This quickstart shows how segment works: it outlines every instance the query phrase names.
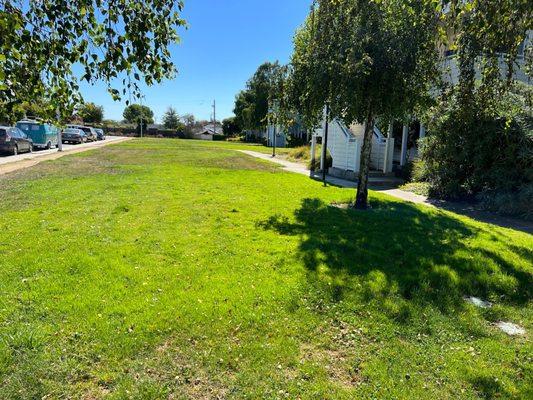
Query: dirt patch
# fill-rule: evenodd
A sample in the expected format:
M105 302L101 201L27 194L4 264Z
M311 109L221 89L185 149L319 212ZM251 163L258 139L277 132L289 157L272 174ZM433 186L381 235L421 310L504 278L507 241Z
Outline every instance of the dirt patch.
M348 324L338 321L330 321L327 326L318 333L318 337L327 340L322 344L303 344L300 348L300 363L310 362L323 368L327 373L330 380L334 383L347 389L356 387L363 383L366 379L362 376L357 357L356 351L358 347L362 333L357 329Z
M82 400L97 400L102 399L109 395L110 391L107 388L99 387L96 389L92 389L88 392L82 395Z
M321 348L307 344L300 347L301 362L311 362L320 366L325 369L331 381L345 388L350 388L358 386L363 380L359 370L350 366L350 361L353 357L349 349Z
M174 387L170 392L168 399L182 399L184 398L198 400L222 400L227 398L230 391L230 383L234 380L234 376L226 372L211 372L193 354L199 354L202 352L194 351L195 345L194 341L191 342L191 346L185 351L169 340L160 345L155 351L155 356L151 358L149 362L145 364L144 370L138 374L139 379L144 377L150 380L162 383L172 382Z
M185 390L169 395L169 399L178 399L183 397L181 396L185 393L187 398L197 400L223 400L227 398L229 390L221 384L217 382L214 382L207 377L204 376L195 378L194 381L180 387Z

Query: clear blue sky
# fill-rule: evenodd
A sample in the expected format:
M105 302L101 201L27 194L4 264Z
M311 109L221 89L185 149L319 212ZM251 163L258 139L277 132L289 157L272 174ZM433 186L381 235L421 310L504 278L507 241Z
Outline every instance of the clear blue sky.
M185 8L183 14L189 25L189 29L180 31L182 43L172 47L172 58L178 69L177 78L152 87L142 88L146 99L144 103L154 111L157 123L161 121L161 117L169 105L175 107L180 114L192 113L199 119L210 119L212 111L211 105L214 98L217 102L217 119L219 120L232 115L235 94L244 87L247 80L262 62L278 60L283 63L288 62L292 49L292 41L295 31L303 22L309 11L311 0L185 0ZM82 90L85 100L104 106L105 118L121 120L125 102L113 102L102 83L94 86L82 85Z

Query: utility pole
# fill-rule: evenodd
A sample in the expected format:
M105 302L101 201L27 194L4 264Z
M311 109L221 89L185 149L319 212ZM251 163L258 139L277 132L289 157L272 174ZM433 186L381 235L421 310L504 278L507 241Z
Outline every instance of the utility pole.
M63 152L62 139L62 130L58 128L57 135L57 148L59 152ZM56 125L60 125L60 119L61 115L58 107L56 105ZM58 58L59 57L55 56L54 61L55 66L57 69L58 62ZM57 33L57 28L56 31Z
M213 133L216 134L216 100L213 100L213 129Z
M272 157L276 157L276 122L274 122L272 134L273 138L273 152Z

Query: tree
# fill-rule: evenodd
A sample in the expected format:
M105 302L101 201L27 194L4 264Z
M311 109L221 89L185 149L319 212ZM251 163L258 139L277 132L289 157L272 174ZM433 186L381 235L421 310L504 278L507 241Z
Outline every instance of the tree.
M103 119L104 115L102 106L98 106L93 103L85 103L79 108L78 113L85 123L101 123Z
M0 91L0 119L13 120L13 109L28 99L43 98L52 104L45 116L49 119L55 119L57 110L64 120L71 116L75 106L82 101L78 84L80 80L90 83L97 81L105 82L112 97L118 99L130 90L136 98L139 93L138 82L142 80L149 85L175 75L175 68L171 60L170 46L179 40L177 28L186 24L180 17L183 1L163 0L141 2L133 0L110 1L78 0L74 3L65 0L15 1L0 1ZM113 81L122 81L122 92L111 85ZM78 68L72 68L77 64L82 65L81 73L77 75Z
M223 120L222 123L223 131L224 135L229 137L234 136L240 133L242 130L241 126L238 124L237 119L236 117L231 117Z
M44 99L40 99L36 98L31 101L24 101L12 109L11 114L13 120L19 120L23 118L37 118L41 119L46 118L49 112L54 111L52 105Z
M295 39L295 50L291 60L292 70L288 90L291 104L298 107L307 120L317 120L324 105L328 104L331 118L340 118L348 124L355 122L364 123L365 127L355 208L366 209L368 204L368 177L373 131L377 117L384 120L405 119L429 98L430 89L434 86L438 75L438 55L436 42L439 25L439 14L436 8L438 2L430 0L317 0L318 7L314 9Z
M148 124L154 123L153 115L153 111L149 107L142 105L137 104L133 104L126 107L123 113L123 116L126 121L130 123L136 124L138 129L140 128L141 120L143 125L144 130Z
M531 127L533 123L531 104L532 93L530 84L522 85L514 79L520 48L524 50L525 60L524 71L531 79L532 44L526 40L533 18L533 10L530 2L522 0L502 0L497 2L479 1L460 2L452 1L445 18L446 25L451 27L447 46L455 50L459 76L457 83L444 89L437 98L436 105L427 112L427 125L431 133L424 141L421 152L425 180L429 182L431 195L445 198L506 197L506 203L513 203L510 199L520 192L528 193L530 205L532 189L531 156L533 146ZM501 68L503 60L506 68Z
M175 109L171 107L169 107L163 116L163 124L166 129L177 129L181 124L179 116Z
M269 102L278 96L280 84L280 77L284 75L285 67L280 65L277 61L273 63L267 62L261 65L254 74L247 82L246 89L240 92L236 97L234 111L236 117L237 123L245 129L263 129L267 124L267 116L269 109Z
M190 114L186 114L181 117L182 121L185 125L187 127L193 127L195 124L195 120L196 122L194 115Z

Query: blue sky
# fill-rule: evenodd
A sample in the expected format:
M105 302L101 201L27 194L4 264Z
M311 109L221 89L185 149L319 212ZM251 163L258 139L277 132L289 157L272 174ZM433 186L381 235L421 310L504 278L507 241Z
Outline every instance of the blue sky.
M172 47L172 58L178 69L178 75L176 79L155 86L143 88L144 103L153 109L157 123L169 105L175 107L180 114L192 113L199 119L210 119L212 111L211 105L214 98L217 103L217 119L222 119L232 115L235 94L244 87L247 80L262 62L278 60L283 63L288 62L292 49L292 39L296 30L303 22L309 11L311 0L185 0L185 8L183 14L189 25L189 29L180 31L182 42ZM125 102L113 102L102 83L92 86L84 84L82 90L85 100L104 106L105 118L121 120Z

